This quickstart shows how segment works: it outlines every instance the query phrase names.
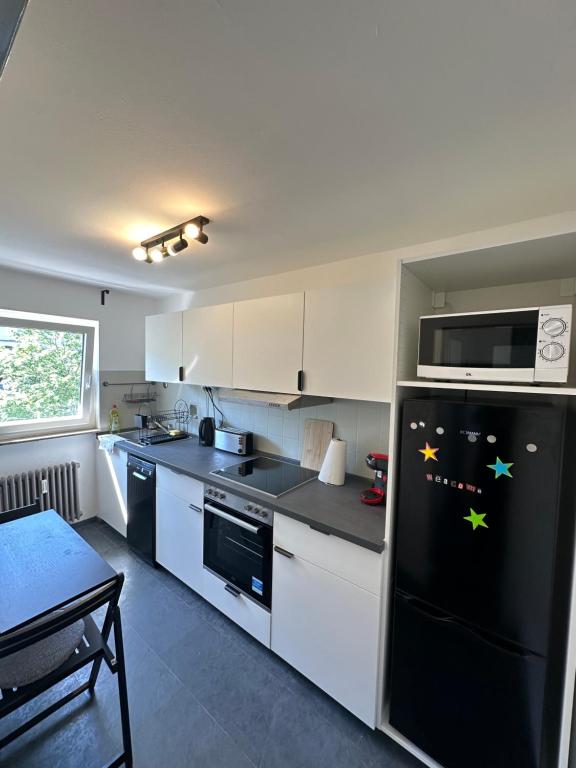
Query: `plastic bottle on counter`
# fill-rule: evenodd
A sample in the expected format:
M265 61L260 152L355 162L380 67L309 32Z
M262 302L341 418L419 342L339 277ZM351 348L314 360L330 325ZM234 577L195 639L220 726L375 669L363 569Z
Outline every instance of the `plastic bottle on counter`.
M109 432L114 433L119 432L120 428L120 413L117 405L115 403L109 411Z

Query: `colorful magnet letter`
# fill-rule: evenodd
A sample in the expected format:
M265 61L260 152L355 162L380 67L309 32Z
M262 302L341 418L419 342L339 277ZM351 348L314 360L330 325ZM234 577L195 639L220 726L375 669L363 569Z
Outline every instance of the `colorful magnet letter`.
M423 454L425 462L431 459L438 462L436 455L439 449L437 448L431 448L427 441L424 449L419 449L419 452Z
M491 465L486 465L491 469L495 471L495 477L496 479L502 476L513 477L509 470L513 463L507 463L503 462L498 456L496 459L496 463Z
M476 513L471 507L470 510L470 515L463 518L471 523L475 531L477 527L481 527L488 528L488 525L483 521L486 515L485 513L481 514Z

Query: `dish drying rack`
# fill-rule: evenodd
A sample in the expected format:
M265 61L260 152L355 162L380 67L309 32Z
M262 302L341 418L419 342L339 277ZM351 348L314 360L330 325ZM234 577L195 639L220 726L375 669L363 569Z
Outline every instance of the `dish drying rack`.
M130 404L142 404L155 402L157 398L157 393L151 389L151 384L147 384L147 389L139 391L134 389L136 385L132 384L129 392L124 394L122 398L123 402Z
M157 398L157 392L151 388L156 386L156 382L111 382L106 380L101 383L103 387L117 386L124 387L130 387L129 392L123 395L122 401L127 404L141 404L155 402ZM135 389L135 387L144 387L147 389Z
M156 412L154 415L144 414L138 414L134 417L137 421L138 431L138 439L140 443L149 445L171 441L188 437L187 427L192 418L188 404L184 400L180 400L175 403L173 408ZM156 424L162 425L166 430L178 431L182 434L175 435L171 435L161 430Z

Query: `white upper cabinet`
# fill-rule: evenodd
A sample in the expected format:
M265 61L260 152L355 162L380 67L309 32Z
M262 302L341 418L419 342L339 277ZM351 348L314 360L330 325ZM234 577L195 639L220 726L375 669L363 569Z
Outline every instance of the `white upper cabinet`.
M182 351L182 312L146 316L145 333L145 378L149 381L175 383L181 381Z
M391 397L393 353L395 289L394 277L392 273L389 281L377 280L372 283L363 283L306 291L305 298L304 353L303 359L304 393L313 395L375 401L389 401Z
M232 359L234 304L225 304L191 309L183 312L183 353L184 381L189 384L223 387L232 387Z
M304 302L304 293L289 294L239 302L234 304L233 377L233 386L237 388L287 393L298 393L298 373L302 367Z

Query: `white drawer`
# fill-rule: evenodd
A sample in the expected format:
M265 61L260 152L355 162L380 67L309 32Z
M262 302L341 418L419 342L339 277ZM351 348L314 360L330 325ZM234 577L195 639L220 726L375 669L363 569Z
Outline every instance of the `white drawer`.
M204 582L203 597L237 624L267 647L270 648L271 621L270 613L241 593L237 596L230 594L225 588L227 583L204 568Z
M192 477L171 470L161 465L157 465L156 472L156 486L173 494L181 499L202 509L203 507L204 484Z
M333 535L328 535L312 529L307 525L279 513L274 514L274 544L374 594L381 595L382 566L383 560L382 555Z

